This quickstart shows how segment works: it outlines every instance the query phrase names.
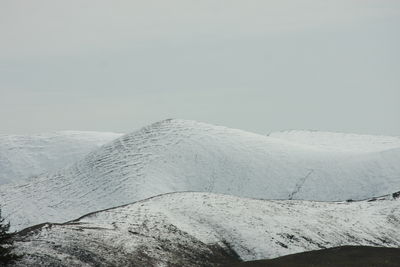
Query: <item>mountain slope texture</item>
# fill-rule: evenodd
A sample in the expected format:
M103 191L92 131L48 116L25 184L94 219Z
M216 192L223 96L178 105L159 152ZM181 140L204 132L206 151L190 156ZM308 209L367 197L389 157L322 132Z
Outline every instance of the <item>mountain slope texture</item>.
M64 131L60 132L32 135L0 135L0 184L13 183L21 181L31 177L39 175L45 172L57 170L73 163L82 158L91 151L121 136L121 134L101 132Z

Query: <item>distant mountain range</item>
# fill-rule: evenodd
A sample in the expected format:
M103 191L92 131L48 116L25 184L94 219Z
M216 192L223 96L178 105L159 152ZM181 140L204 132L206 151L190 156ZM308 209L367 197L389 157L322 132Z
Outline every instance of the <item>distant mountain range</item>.
M228 194L236 196L269 199L299 199L325 201L359 200L391 193L400 189L400 137L375 136L319 132L294 131L260 135L239 130L192 121L174 119L158 122L127 135L109 134L76 134L77 143L68 141L47 150L51 146L41 145L43 154L36 153L37 138L32 141L35 145L23 145L34 162L39 162L38 171L46 167L42 160L36 159L36 155L50 160L56 154L54 162L48 173L39 175L26 182L8 184L0 186L0 201L3 211L15 230L48 221L55 222L64 222L93 211L109 208L141 200L164 193L183 191L196 191ZM28 173L25 169L25 153L15 153L12 165L15 172ZM10 168L0 169L1 177L7 177L7 173ZM86 149L78 150L85 139L89 140ZM73 157L62 158L60 154L75 153ZM115 140L95 149L110 139ZM92 152L80 157L92 148ZM74 163L68 162L72 158L76 158ZM20 162L17 155L21 155ZM61 165L66 167L57 169Z

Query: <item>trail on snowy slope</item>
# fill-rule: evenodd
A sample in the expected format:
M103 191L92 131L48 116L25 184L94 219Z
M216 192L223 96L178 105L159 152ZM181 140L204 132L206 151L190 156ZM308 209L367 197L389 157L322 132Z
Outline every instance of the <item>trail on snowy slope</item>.
M386 194L400 189L400 146L394 138L389 146L385 137L369 137L372 149L365 149L369 141L353 141L356 147L363 145L363 149L341 149L348 146L347 134L342 134L343 144L336 133L333 143L323 146L290 141L280 138L255 134L243 131L186 120L164 120L124 136L96 150L69 167L33 179L28 183L0 186L0 201L3 206L3 211L15 229L47 221L62 222L92 211L112 207L164 193L180 191L203 191L229 194L239 196L269 199L285 199L332 200L363 199L373 196ZM358 139L352 135L351 139Z

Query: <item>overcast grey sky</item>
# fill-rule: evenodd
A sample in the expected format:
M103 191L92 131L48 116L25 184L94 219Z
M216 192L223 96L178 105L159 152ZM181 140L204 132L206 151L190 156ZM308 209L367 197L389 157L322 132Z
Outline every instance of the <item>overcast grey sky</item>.
M150 123L167 118L191 119L238 128L260 133L289 129L308 129L377 134L400 135L400 1L396 0L245 0L171 0L167 1L69 0L0 0L0 133L30 133L65 129L128 132Z

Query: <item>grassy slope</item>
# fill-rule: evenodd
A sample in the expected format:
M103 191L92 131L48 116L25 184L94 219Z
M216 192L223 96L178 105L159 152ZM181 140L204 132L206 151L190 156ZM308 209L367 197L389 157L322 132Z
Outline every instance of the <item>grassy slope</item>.
M377 247L355 246L342 246L344 247L339 247L314 251L289 255L273 259L244 262L235 264L229 264L226 266L237 267L307 267L370 267L400 267L400 248L387 248Z

